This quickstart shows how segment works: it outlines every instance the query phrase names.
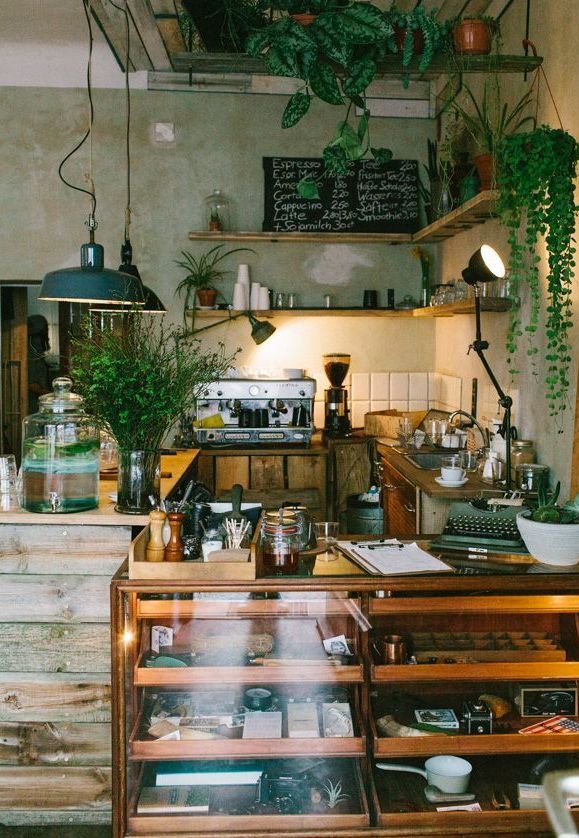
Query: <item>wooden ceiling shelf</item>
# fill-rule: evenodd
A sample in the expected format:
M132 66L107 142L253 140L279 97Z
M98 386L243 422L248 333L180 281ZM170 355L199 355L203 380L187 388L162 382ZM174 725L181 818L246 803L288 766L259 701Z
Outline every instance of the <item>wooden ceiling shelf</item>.
M419 69L420 57L413 57L406 71L409 75L425 80L432 80L444 75L455 73L518 73L531 72L542 64L543 59L539 56L509 55L486 55L466 56L454 55L449 60L443 53L433 57L427 70L422 73ZM243 54L229 53L192 53L186 52L171 54L171 62L175 71L194 74L215 75L269 75L264 59ZM377 78L401 77L402 69L400 55L391 55L379 62Z
M483 223L494 216L494 206L498 193L492 190L483 191L448 214L413 234L407 233L359 233L285 232L231 231L220 232L193 231L188 234L189 240L203 240L237 242L282 242L299 243L315 242L349 244L358 244L362 243L399 245L400 244L437 242L456 235L464 230Z

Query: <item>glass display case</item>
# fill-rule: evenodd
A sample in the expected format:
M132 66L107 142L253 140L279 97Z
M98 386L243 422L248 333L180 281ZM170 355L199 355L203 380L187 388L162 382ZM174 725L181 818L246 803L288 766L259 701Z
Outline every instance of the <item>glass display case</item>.
M577 721L579 576L568 573L370 577L343 563L318 561L298 576L231 581L128 580L122 571L113 581L113 753L114 836L267 834L301 836L518 835L547 835L548 821L540 800L540 780L545 769L577 766ZM469 768L462 794L442 788L447 782L431 772L433 756L465 760ZM524 728L563 715L571 729L565 735L548 728L539 735L520 735Z

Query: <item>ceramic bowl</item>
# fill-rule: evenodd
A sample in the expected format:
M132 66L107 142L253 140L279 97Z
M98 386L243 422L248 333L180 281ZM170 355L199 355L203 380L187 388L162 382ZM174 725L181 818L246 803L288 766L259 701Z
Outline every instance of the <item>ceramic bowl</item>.
M573 566L579 562L579 523L573 524L564 524L537 522L530 519L527 513L520 513L517 517L517 525L525 545L531 554L538 562L548 565L559 567Z

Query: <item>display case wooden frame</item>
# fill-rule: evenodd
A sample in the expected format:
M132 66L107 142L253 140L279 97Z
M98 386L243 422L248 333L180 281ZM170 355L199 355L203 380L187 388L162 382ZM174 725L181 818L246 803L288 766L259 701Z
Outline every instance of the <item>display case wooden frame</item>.
M447 696L477 695L480 684L496 683L497 689L511 681L545 682L579 680L579 574L546 573L539 575L504 577L362 577L274 578L250 581L162 582L128 580L119 574L113 582L114 744L118 773L113 784L115 796L114 838L129 835L214 834L267 835L282 831L301 838L329 836L341 830L351 838L370 836L446 836L499 834L544 836L548 831L547 815L542 811L501 811L490 809L489 777L499 776L487 768L497 755L511 795L519 765L526 765L533 756L550 753L573 754L579 749L579 734L524 737L514 731L475 736L383 737L378 734L370 700L370 690L408 689L428 697L440 686ZM498 626L525 620L548 626L559 634L568 660L557 662L405 665L389 666L376 661L367 632L361 632L358 649L359 662L337 679L329 666L316 667L316 677L296 663L266 674L271 684L347 683L354 696L352 706L356 736L348 741L269 740L266 744L251 741L154 743L138 737L139 719L133 719L132 731L126 731L125 674L129 675L129 696L136 702L143 683L171 687L209 684L209 671L191 680L192 669L156 670L156 678L142 677L154 671L135 666L143 648L135 648L133 664L126 667L122 637L140 621L201 618L213 619L219 611L212 599L151 600L140 595L198 593L282 594L280 599L256 598L231 602L226 619L253 617L331 616L349 607L358 609L376 632L398 628L405 633L413 621L446 620L450 627L457 619L472 620L483 614ZM127 763L136 768L154 759L207 758L289 758L303 756L358 759L361 795L368 813L320 817L300 816L251 816L146 816L126 815ZM438 812L422 798L423 781L417 777L406 787L419 799L404 811L384 797L384 777L372 771L362 752L367 741L370 758L409 760L415 765L432 754L454 752L469 756L481 778L472 784L484 811L476 813ZM263 671L248 679L247 667L220 667L215 680L226 678L228 683L264 683ZM334 598L324 602L299 594L329 593Z

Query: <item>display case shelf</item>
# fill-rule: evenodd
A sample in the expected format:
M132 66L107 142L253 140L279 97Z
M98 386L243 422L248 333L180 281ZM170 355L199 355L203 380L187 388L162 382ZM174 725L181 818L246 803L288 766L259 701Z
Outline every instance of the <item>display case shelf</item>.
M265 682L273 684L296 683L309 683L354 684L363 682L363 664L354 665L332 666L321 660L319 665L303 665L297 660L293 664L232 666L208 666L165 668L161 667L155 668L136 667L134 681L135 686L156 686L179 687L222 684L259 685Z

